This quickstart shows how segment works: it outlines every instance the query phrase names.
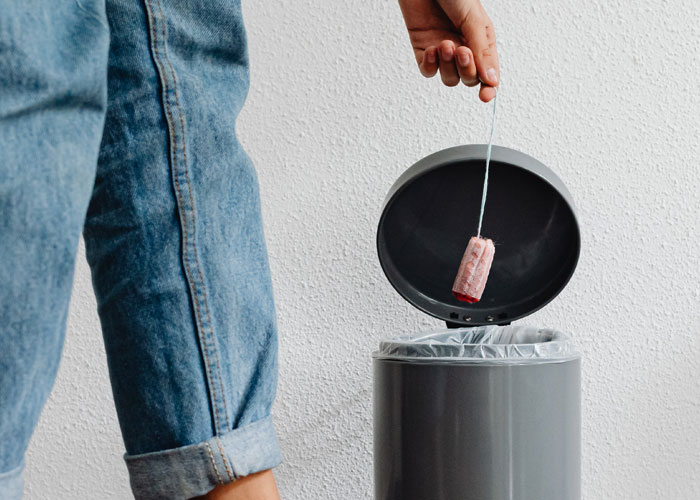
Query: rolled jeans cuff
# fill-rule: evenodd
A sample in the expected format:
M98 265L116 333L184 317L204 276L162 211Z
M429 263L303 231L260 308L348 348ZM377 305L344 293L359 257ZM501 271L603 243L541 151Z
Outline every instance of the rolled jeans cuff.
M21 462L16 468L6 472L0 472L0 498L4 500L19 500L22 498L23 488L23 472L25 468L25 461L23 458Z
M218 485L232 482L241 477L275 467L283 461L270 416L200 443L167 450L136 455L124 455L130 478L131 487L136 500L184 500L206 494Z

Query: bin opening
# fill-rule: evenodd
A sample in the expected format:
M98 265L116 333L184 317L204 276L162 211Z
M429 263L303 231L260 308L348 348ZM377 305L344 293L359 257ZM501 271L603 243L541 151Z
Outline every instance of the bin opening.
M379 349L372 355L376 358L405 361L430 362L443 361L453 363L469 363L483 361L522 362L539 362L555 360L567 360L580 356L571 338L565 334L554 329L522 325L510 325L506 326L490 325L476 327L434 331L415 335L401 336L381 341Z

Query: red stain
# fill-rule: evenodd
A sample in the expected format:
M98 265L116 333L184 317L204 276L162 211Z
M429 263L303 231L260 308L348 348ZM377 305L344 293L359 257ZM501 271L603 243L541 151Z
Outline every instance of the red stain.
M477 299L469 295L453 291L453 295L459 300L463 302L471 303L475 303L479 301L479 299Z

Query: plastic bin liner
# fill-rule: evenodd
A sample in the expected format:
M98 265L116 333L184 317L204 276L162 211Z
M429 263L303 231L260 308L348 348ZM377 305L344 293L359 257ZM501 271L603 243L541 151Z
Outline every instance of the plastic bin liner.
M563 361L579 357L579 353L570 337L556 330L525 325L512 325L504 326L490 325L437 331L387 339L380 342L379 350L373 353L374 358L416 362L478 363L483 362L512 363L534 363Z

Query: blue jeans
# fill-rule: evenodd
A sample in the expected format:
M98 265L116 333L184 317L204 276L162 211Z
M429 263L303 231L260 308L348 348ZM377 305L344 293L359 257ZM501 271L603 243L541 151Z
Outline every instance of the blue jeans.
M260 211L256 172L235 136L235 120L247 94L249 76L246 42L239 0L0 0L0 499L11 500L21 497L24 454L44 403L53 385L62 347L78 239L82 229L92 275L132 489L137 499L183 499L201 495L218 485L280 464L281 456L270 417L277 377L275 316Z

